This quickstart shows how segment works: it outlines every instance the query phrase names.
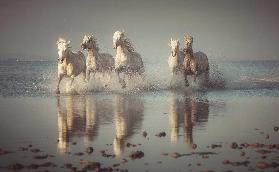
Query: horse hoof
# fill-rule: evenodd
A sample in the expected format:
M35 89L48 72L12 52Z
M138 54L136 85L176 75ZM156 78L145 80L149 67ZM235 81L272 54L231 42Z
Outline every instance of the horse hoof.
M56 94L60 94L60 90L56 90L55 92Z

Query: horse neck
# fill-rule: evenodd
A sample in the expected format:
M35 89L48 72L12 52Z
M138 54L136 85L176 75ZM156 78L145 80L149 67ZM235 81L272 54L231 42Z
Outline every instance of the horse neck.
M117 47L116 51L117 53L118 54L124 54L124 48L122 44L118 46Z
M97 50L93 49L88 49L88 57L90 58L97 59L95 58L99 57L99 52Z
M67 54L66 61L68 63L72 63L73 59L72 58L72 51L69 49L67 49L65 50Z
M192 46L187 46L187 48L186 46L184 50L185 54L185 58L192 59L193 59L194 55L193 57L193 53Z

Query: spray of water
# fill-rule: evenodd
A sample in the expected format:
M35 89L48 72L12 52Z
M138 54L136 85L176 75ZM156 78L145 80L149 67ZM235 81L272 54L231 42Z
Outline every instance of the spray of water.
M61 84L60 88L62 93L71 94L85 94L95 92L111 92L122 93L126 94L143 92L148 91L173 90L187 90L191 89L193 90L216 89L225 88L225 81L222 74L218 69L217 65L212 65L210 69L210 82L208 83L208 87L204 87L204 76L202 75L198 77L196 81L194 81L193 77L189 76L188 79L190 86L186 87L184 78L182 74L172 75L168 69L164 70L160 67L148 66L145 74L140 76L141 75L136 75L130 78L126 77L125 76L126 88L123 89L121 84L119 82L117 77L115 73L96 73L95 75L91 75L89 82L84 81L83 77L81 76L76 77L71 87L70 80L65 79Z

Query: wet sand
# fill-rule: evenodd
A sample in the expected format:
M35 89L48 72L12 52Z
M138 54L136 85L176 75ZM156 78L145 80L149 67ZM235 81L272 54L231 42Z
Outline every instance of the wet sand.
M190 93L166 91L145 93L134 95L99 93L88 95L67 95L43 97L0 97L0 107L1 111L0 120L0 171L18 170L23 171L35 170L64 171L94 170L101 169L105 170L152 171L238 171L274 171L279 170L279 158L278 154L279 146L278 132L279 120L278 114L279 108L279 98L264 94L257 94L231 90L227 91L196 92Z

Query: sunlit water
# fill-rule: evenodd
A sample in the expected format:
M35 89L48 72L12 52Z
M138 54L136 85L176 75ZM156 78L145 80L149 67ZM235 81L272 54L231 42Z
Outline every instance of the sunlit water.
M0 77L0 110L0 149L12 152L4 154L0 150L0 171L6 171L12 168L11 164L19 163L25 166L21 171L45 171L70 171L65 164L71 164L79 170L84 169L89 162L100 162L102 168L111 166L114 170L145 171L204 171L208 170L221 171L238 171L259 170L256 164L260 161L270 163L279 161L278 148L256 147L251 147L244 148L241 143L253 144L258 143L268 145L279 144L278 133L273 127L279 126L278 110L279 111L278 67L279 62L273 61L250 62L224 62L212 65L211 83L227 83L223 88L213 87L207 90L194 87L170 89L169 84L171 80L168 71L158 68L150 68L143 85L132 84L126 90L122 90L112 75L112 82L116 82L105 89L102 88L103 83L98 85L98 78L90 81L89 85L76 83L74 95L62 88L68 84L60 85L64 92L59 96L53 94L56 82L56 64L52 62L0 62ZM142 151L145 155L139 159L132 160L129 156L131 152L137 150ZM52 162L55 166L32 168L31 164L41 164L45 162ZM247 162L246 166L242 165L224 164L224 159L233 162ZM94 147L94 152L90 154L85 153L87 147ZM263 169L267 171L275 171L279 169L275 166ZM230 145L235 142L242 148L232 149ZM166 137L156 137L159 132L166 132ZM166 153L173 155L175 151L180 154L176 159ZM35 159L36 155L49 155L41 159ZM263 154L257 150L266 150L271 152ZM100 151L104 151L112 157L106 157ZM212 143L222 147L212 148ZM147 131L147 137L143 136L143 131ZM39 148L40 152L32 151L35 148ZM22 146L29 149L22 151Z

